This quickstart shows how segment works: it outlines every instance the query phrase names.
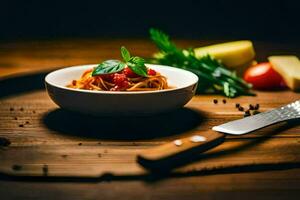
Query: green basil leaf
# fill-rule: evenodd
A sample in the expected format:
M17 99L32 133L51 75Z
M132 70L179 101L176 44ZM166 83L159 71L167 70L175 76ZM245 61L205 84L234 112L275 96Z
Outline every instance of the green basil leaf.
M127 62L129 61L131 57L129 52L123 45L121 48L121 53L122 57L126 63Z
M135 73L141 76L147 77L148 76L147 73L147 67L145 65L145 60L142 58L135 56L130 58L129 62L126 63L131 70Z
M147 72L147 68L144 64L144 63L141 65L137 63L129 62L126 63L129 68L135 73L141 76L146 77L148 76Z
M140 57L134 56L135 57L131 57L131 58L129 62L130 62L140 65L144 65L145 64L145 60L144 59Z
M125 68L125 63L122 62L118 60L107 60L101 63L93 70L92 75L93 76L105 74L109 74L114 73L121 71Z

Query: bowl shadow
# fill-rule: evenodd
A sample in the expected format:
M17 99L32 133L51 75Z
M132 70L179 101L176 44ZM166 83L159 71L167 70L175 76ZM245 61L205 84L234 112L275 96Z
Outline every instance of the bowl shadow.
M193 129L200 125L204 120L205 118L202 113L188 108L182 108L174 111L162 114L149 116L134 116L126 117L122 116L112 117L96 117L72 112L62 109L57 109L46 114L42 119L44 123L50 130L54 130L60 134L71 135L86 138L117 140L133 140L152 139L180 134Z

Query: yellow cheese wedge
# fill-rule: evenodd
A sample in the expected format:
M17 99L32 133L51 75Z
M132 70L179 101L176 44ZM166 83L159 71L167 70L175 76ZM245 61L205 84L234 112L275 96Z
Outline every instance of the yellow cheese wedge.
M255 53L252 42L248 40L244 40L240 41L237 41L225 43L218 44L204 47L195 48L195 54L198 58L204 55L209 54L216 58L217 59L221 60L223 64L230 68L237 68L246 64L250 62L254 59Z
M282 76L286 83L288 87L292 89L293 90L299 90L300 88L300 60L295 56L290 55L288 56L272 56L268 57L268 59L272 65L273 69L275 70Z

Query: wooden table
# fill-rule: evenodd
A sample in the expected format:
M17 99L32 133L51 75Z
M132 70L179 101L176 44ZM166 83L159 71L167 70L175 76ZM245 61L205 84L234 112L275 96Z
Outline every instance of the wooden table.
M192 132L203 131L214 125L242 117L243 113L236 110L235 103L239 103L243 106L259 103L262 111L277 107L300 98L300 94L288 91L258 92L256 97L241 97L234 99L227 99L227 103L223 105L221 96L200 95L193 98L184 109L155 118L151 117L123 119L116 125L108 118L94 119L73 115L59 109L49 98L43 88L42 79L44 73L58 67L99 62L108 58L119 58L119 46L124 45L137 55L148 56L155 51L155 47L146 40L129 40L80 39L70 40L7 42L0 43L0 137L10 139L10 146L2 142L0 149L0 199L201 199L298 199L300 192L300 150L300 126L296 124L281 125L258 131L254 134L237 137L227 137L226 142L216 149L222 153L211 153L204 159L200 156L171 174L163 176L148 175L145 170L135 163L135 156L139 151L161 144ZM299 44L255 42L259 60L265 60L267 55L286 53L300 54ZM177 42L183 46L197 46L213 43L206 41L181 41ZM273 165L238 166L246 161L255 164L272 159ZM17 177L25 173L43 177ZM226 165L227 168L213 169L218 165ZM211 102L215 98L219 100L218 105ZM100 127L93 127L95 121ZM283 162L287 159L293 162ZM107 124L112 126L103 128Z

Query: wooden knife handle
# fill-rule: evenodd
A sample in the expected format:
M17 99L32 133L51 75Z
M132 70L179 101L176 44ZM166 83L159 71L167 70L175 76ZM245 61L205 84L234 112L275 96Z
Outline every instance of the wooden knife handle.
M144 150L144 151L137 155L137 161L144 167L148 169L153 171L162 170L169 170L173 168L177 167L184 163L187 160L191 160L194 153L198 154L202 152L206 151L220 144L224 141L225 135L211 130L207 130L199 133L194 134L188 137L177 139L171 142L155 147L151 149Z

